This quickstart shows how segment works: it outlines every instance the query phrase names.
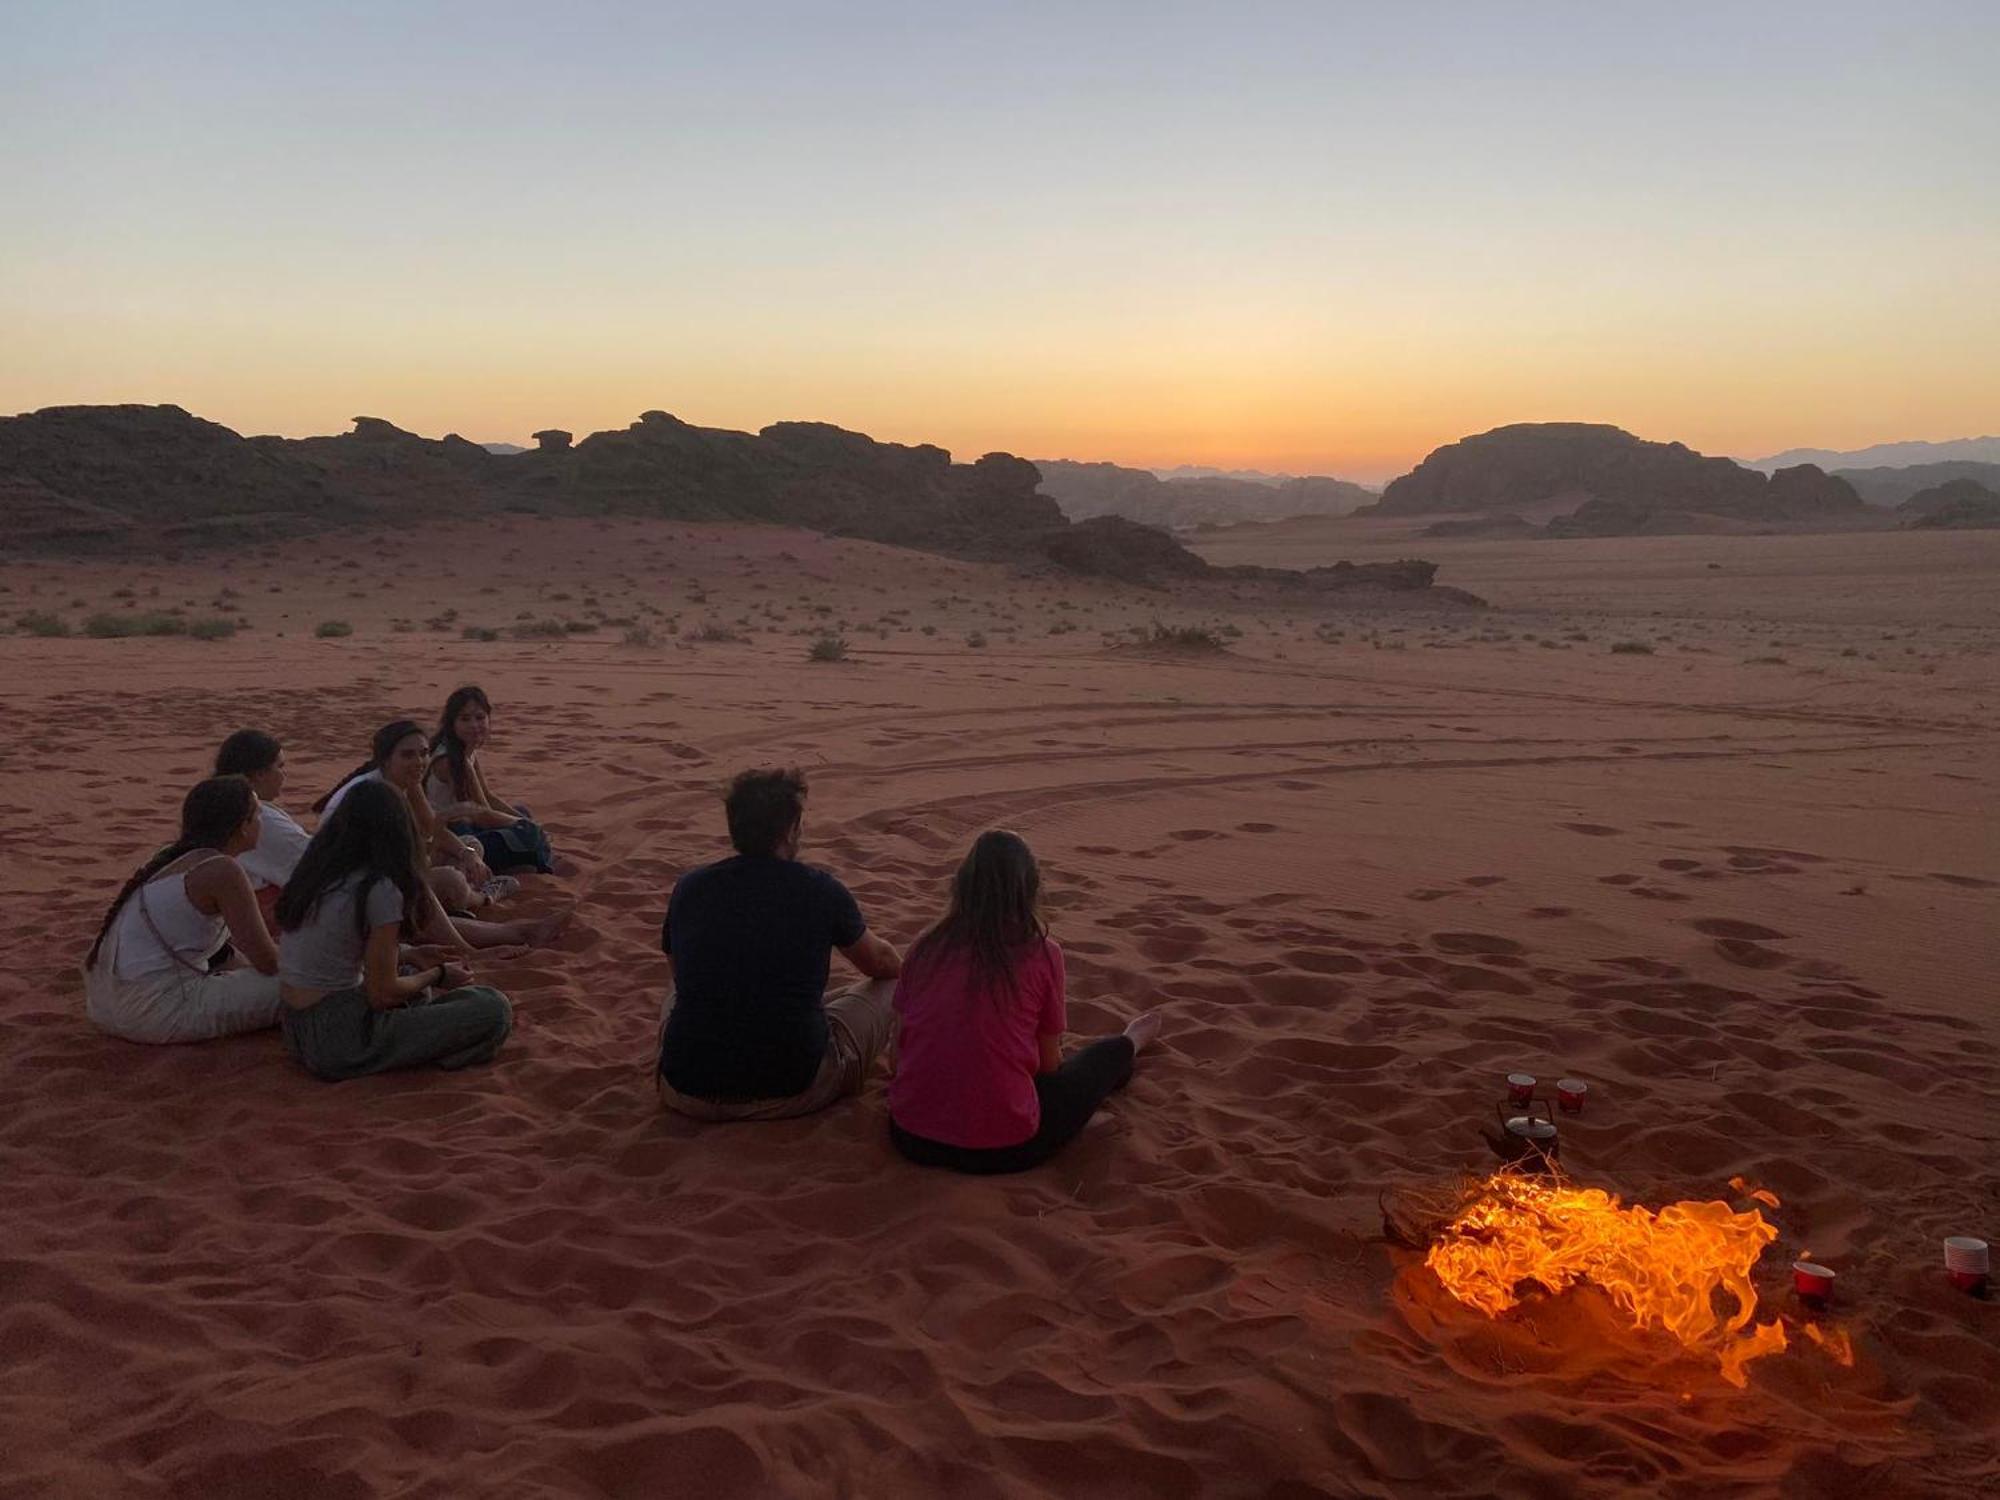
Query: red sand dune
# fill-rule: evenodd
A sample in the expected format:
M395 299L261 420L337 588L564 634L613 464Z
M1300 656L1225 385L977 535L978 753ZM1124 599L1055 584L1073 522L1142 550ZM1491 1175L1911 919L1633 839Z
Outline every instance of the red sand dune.
M361 539L178 562L0 565L0 607L82 615L129 586L136 606L236 607L256 628L230 641L0 639L9 729L0 742L5 1237L0 1239L0 1496L1233 1496L1964 1495L2000 1487L2000 1309L1951 1292L1937 1271L1939 1237L1999 1229L1993 814L2000 561L1984 537L1844 537L1837 567L1818 538L1683 538L1579 545L1453 544L1442 577L1509 606L1490 614L1263 618L770 530L521 522L499 528L432 593L386 585ZM274 1034L181 1050L130 1047L89 1028L74 967L100 912L227 729L257 723L286 739L299 809L356 759L373 725L471 679L497 698L496 780L535 807L584 873L531 884L524 910L576 893L581 913L559 949L486 970L516 998L519 1029L494 1067L320 1086L289 1065ZM975 831L1004 823L1039 850L1083 1032L1161 1006L1168 1032L1127 1093L1052 1167L1014 1180L965 1180L908 1167L887 1146L882 1088L805 1122L698 1129L656 1111L647 1057L663 979L656 922L676 872L720 850L718 781L753 760L810 768L809 856L843 874L880 930L904 942L937 912L948 872ZM1587 1290L1487 1321L1379 1237L1378 1190L1478 1167L1499 1073L1587 1078L1593 1101L1564 1144L1579 1176L1645 1201L1723 1194L1740 1173L1780 1195L1766 1306L1793 1318L1782 1265L1806 1247L1837 1268L1854 1369L1804 1348L1754 1364L1742 1392L1659 1336L1632 1334ZM1226 657L1161 657L1106 647L1105 630L1207 615L1244 631ZM623 646L618 627L559 641L463 641L459 625L583 614L654 622L659 645ZM852 661L812 666L797 631L845 621ZM1559 588L1507 581L1587 557ZM681 647L703 620L751 639ZM318 641L313 622L339 615L356 633Z

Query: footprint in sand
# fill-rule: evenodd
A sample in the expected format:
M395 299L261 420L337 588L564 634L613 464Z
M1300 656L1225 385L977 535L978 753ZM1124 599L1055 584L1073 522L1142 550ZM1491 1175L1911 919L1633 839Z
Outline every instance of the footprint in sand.
M1739 939L1723 938L1716 940L1714 945L1718 954L1727 961L1740 967L1762 970L1780 967L1791 961L1785 954L1752 941Z
M1680 872L1692 870L1700 868L1700 862L1695 860L1682 858L1671 858L1658 861L1658 868L1669 871Z
M1690 920L1688 925L1707 936L1724 939L1747 941L1784 941L1789 935L1751 922L1726 918L1701 918Z
M1499 955L1516 956L1525 951L1521 944L1500 936L1473 932L1440 932L1429 935L1429 943L1441 952L1453 954Z
M1596 837L1612 836L1623 831L1611 826L1588 823L1561 823L1557 827L1582 835Z
M1246 833L1259 834L1265 834L1279 831L1279 825L1261 822L1248 822L1236 825L1237 831Z
M1571 914L1572 909L1558 906L1544 906L1530 909L1526 915L1538 919L1553 919L1565 917Z
M1505 877L1494 875L1477 875L1463 878L1460 883L1465 886L1472 888L1483 888L1498 884L1505 883Z
M1224 836L1214 830L1195 828L1169 831L1168 837L1185 842L1203 840Z
M1930 872L1930 878L1962 888L1984 890L1994 889L2000 887L2000 883L1969 876L1944 872Z

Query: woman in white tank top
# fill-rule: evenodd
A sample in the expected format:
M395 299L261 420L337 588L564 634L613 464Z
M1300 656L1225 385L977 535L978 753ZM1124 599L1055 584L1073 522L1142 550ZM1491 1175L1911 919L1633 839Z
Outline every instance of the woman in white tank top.
M83 966L88 1016L104 1030L128 1040L153 1043L197 1041L275 1025L280 1012L277 948L264 922L248 877L233 857L256 845L260 830L258 800L243 776L222 776L198 784L183 800L180 837L134 873L110 908ZM210 973L207 966L226 936L250 963L251 969Z

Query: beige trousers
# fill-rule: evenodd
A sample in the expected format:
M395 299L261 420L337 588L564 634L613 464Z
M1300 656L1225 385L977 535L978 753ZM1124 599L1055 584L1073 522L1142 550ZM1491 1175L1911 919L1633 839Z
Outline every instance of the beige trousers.
M818 1112L840 1099L859 1093L872 1063L888 1043L894 1025L893 1000L895 980L873 980L840 993L825 1003L829 1042L816 1076L804 1091L794 1096L770 1100L712 1101L682 1095L656 1074L662 1105L688 1117L709 1122L771 1120L790 1118ZM661 1013L661 1039L676 998L671 986Z

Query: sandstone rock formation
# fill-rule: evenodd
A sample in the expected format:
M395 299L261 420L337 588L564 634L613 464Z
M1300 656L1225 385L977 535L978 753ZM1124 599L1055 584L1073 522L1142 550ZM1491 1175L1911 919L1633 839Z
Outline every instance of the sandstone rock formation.
M1905 524L1910 528L1933 529L1974 529L2000 526L2000 492L1961 477L1916 493L1897 507L1898 512L1908 518Z
M998 452L962 465L941 447L885 443L823 423L786 422L752 433L696 427L653 410L626 428L593 434L571 447L556 428L537 434L538 449L504 456L454 435L428 440L378 417L358 417L350 434L300 439L245 437L174 407L59 407L0 421L0 548L55 550L156 546L217 528L273 535L505 510L533 514L617 514L786 524L971 558L1052 564L1077 572L1152 584L1194 579L1255 580L1288 589L1427 589L1433 568L1423 563L1292 571L1212 568L1162 531L1113 517L1074 527L1045 493L1035 464Z
M1543 423L1506 426L1441 447L1388 487L1374 513L1385 515L1478 512L1514 513L1555 502L1577 506L1569 525L1550 534L1625 534L1608 528L1655 530L1691 514L1757 521L1824 519L1859 510L1862 503L1851 487L1809 464L1783 470L1769 478L1726 459L1703 456L1679 443L1648 442L1607 424Z

